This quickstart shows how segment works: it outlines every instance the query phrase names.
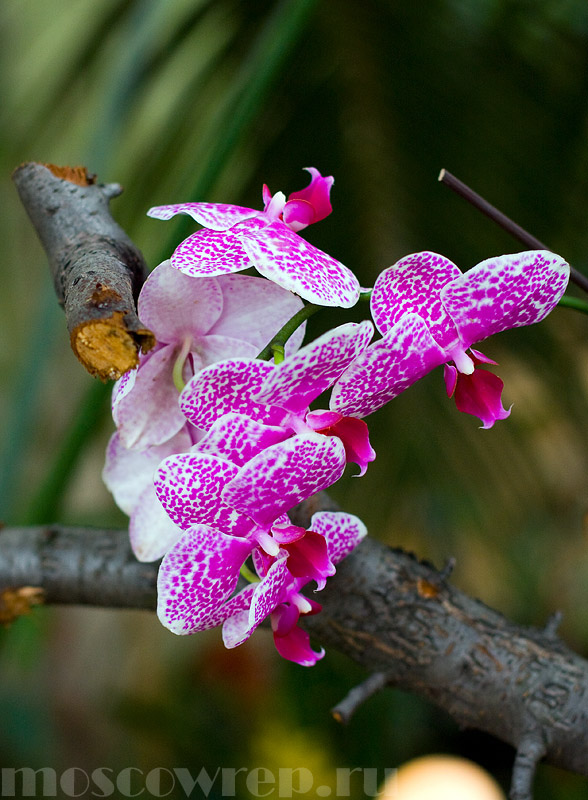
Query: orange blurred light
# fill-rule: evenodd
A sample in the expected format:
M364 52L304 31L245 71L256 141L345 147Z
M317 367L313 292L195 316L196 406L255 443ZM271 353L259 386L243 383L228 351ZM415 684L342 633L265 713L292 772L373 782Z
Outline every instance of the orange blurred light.
M506 800L506 796L493 778L479 766L463 758L443 755L432 755L418 758L408 762L400 767L396 774L392 775L383 788L382 800Z

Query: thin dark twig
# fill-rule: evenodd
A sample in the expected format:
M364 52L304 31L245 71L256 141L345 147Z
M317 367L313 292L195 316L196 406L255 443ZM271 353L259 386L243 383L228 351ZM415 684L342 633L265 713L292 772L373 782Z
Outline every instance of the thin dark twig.
M520 226L451 173L442 168L438 179L505 230L530 249L553 250ZM570 280L583 290L588 292L588 277L573 267L570 267Z
M348 723L359 706L373 695L385 687L388 681L388 677L385 672L378 671L372 674L363 682L349 691L349 692L336 706L331 709L332 716L339 722L344 724Z

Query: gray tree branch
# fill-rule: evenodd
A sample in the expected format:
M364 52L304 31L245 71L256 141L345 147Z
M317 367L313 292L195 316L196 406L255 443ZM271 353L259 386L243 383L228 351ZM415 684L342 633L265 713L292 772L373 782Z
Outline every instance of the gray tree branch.
M73 351L88 371L104 380L117 378L137 364L139 350L147 351L156 343L152 332L142 325L136 314L135 301L147 272L141 253L110 214L108 201L123 191L118 184L98 185L84 168L64 168L30 162L19 166L12 175L21 200L37 232L48 257L58 300L64 308Z
M343 706L349 712L383 685L401 688L427 698L448 712L460 725L488 732L513 745L518 751L514 776L521 799L542 754L550 764L588 776L588 662L567 648L551 631L521 627L450 585L438 570L408 554L367 538L339 567L321 594L322 613L305 619L307 628L320 643L340 650L376 676ZM0 594L25 586L42 589L47 604L75 604L155 610L157 563L138 563L130 550L127 531L54 526L7 528L0 531Z

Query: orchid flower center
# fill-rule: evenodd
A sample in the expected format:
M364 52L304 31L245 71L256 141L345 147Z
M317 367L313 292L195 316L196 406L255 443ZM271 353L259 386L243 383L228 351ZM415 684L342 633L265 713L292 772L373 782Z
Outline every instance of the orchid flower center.
M279 543L265 530L260 528L253 533L253 538L258 544L261 549L270 556L276 557L279 553L280 547Z
M467 354L463 348L457 347L449 353L449 359L453 360L458 371L463 374L470 375L474 372L475 364L472 358Z
M286 203L286 198L283 192L278 192L270 198L263 212L273 220L279 219Z
M288 600L297 608L301 615L309 614L312 610L312 604L302 594L298 593L293 593L289 596Z

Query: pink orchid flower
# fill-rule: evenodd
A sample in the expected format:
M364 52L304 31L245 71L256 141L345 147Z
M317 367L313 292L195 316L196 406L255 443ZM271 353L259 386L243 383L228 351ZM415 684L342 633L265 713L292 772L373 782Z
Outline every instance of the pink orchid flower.
M496 363L470 346L497 332L542 321L562 297L569 279L569 265L560 257L548 251L529 251L485 260L464 274L451 261L435 253L423 252L407 256L379 275L372 293L371 306L373 320L383 337L364 350L342 375L333 390L329 407L341 413L361 417L373 412L395 397L438 365L445 364L445 381L448 395L454 397L459 410L479 417L485 429L511 414L501 406L502 380L490 372L477 366Z
M267 186L263 187L263 211L228 204L212 203L184 203L154 207L148 211L148 215L158 219L167 220L179 213L190 215L205 228L191 235L178 246L171 259L172 266L189 276L212 277L240 271L253 266L268 279L309 301L320 305L350 307L359 299L359 284L353 273L346 267L299 236L298 232L313 223L324 219L332 210L329 197L334 178L324 177L314 168L307 168L311 175L311 183L305 189L291 194L287 200L281 191L272 196Z
M193 279L175 270L167 260L154 269L142 288L138 302L138 313L143 323L153 331L158 343L151 351L141 357L138 368L126 374L116 385L113 394L113 415L121 442L127 448L143 449L166 442L186 427L186 420L179 407L177 379L184 383L198 371L211 363L231 357L254 357L276 333L303 305L300 300L274 284L259 278L237 275L224 275L218 278ZM295 350L301 343L305 331L299 330L289 342L290 351ZM197 433L188 426L193 442L197 440Z
M337 436L344 444L347 460L360 465L360 476L365 473L368 463L374 460L375 454L369 442L367 425L361 420L328 410L309 410L309 404L332 385L348 366L367 346L373 333L373 327L368 320L361 323L346 323L326 333L277 365L254 359L232 359L212 365L199 373L185 386L180 399L181 409L190 423L209 433L195 449L226 457L227 446L232 447L232 457L237 457L242 464L266 446L301 433L315 431L327 436Z
M308 531L291 524L286 514L294 505L336 481L342 473L345 463L344 449L340 441L308 433L268 447L240 468L226 460L199 453L191 453L166 459L158 471L154 486L170 518L185 531L164 557L158 576L158 615L163 624L175 633L189 634L225 623L224 638L227 646L234 647L246 640L263 619L270 615L279 652L287 658L310 665L323 655L311 650L307 634L296 626L301 614L316 613L320 608L300 594L300 589L312 579L320 590L335 571L334 564L352 550L365 534L365 526L351 514L316 513ZM241 568L250 555L261 580L234 596Z

